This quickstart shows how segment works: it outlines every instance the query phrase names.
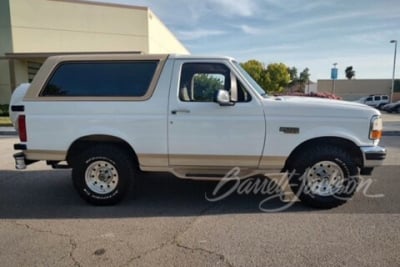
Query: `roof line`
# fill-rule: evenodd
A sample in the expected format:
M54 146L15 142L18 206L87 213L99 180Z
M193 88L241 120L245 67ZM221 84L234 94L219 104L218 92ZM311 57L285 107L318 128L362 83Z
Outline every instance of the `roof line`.
M102 2L83 0L49 0L51 1L64 2L71 3L84 4L102 6L111 7L124 8L140 10L148 10L148 7L138 6L131 5L125 4L119 4Z
M14 53L5 53L5 55L4 56L0 56L0 59L17 59L42 58L46 58L51 56L64 55L80 55L101 54L141 54L144 52L138 51L100 51L96 52L36 52Z

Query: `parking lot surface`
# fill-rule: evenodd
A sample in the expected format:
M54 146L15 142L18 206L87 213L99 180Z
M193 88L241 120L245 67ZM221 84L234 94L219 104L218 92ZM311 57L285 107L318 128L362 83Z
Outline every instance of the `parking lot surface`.
M175 178L168 174L146 174L138 178L137 185L123 202L116 206L106 207L93 207L81 200L73 188L69 170L52 170L43 163L32 164L26 171L14 171L12 144L18 141L15 137L0 137L0 260L1 266L242 266L359 266L400 266L400 254L400 140L400 136L385 136L381 143L388 148L389 155L384 166L377 168L370 178L371 184L365 192L358 192L355 198L343 206L330 210L314 210L296 202L282 211L271 211L287 204L278 198L266 202L263 207L270 212L262 212L258 206L268 196L261 194L234 194L220 201L210 203L204 196L212 192L216 184L211 182L188 181Z

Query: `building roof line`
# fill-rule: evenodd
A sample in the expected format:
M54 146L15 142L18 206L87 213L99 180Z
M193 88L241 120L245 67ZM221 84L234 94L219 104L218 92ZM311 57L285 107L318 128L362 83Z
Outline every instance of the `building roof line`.
M84 4L93 5L110 7L125 8L139 10L143 10L147 11L150 9L147 7L130 5L126 4L122 4L110 3L94 1L82 0L48 0L51 1L64 2L71 3Z
M80 55L101 54L143 54L143 52L139 51L105 51L89 52L85 52L81 51L79 52L33 52L11 53L5 53L5 55L4 56L0 56L0 59L29 59L42 58L46 58L51 56L66 55Z

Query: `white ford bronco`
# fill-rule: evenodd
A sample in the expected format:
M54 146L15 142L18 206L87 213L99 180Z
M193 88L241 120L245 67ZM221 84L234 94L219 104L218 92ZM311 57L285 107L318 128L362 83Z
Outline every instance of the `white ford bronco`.
M370 175L374 167L381 165L386 155L386 150L378 145L382 132L382 121L379 111L362 104L333 100L298 97L276 97L267 95L234 59L225 57L202 57L169 55L94 54L82 55L55 56L47 59L30 85L25 83L15 90L10 106L12 119L21 141L13 147L21 152L14 154L17 169L24 169L29 164L42 159L55 168L72 168L73 184L81 196L90 203L100 205L115 204L123 198L139 171L152 172L170 172L180 178L193 179L221 179L234 167L240 168L239 179L274 172L289 173L291 188L303 202L315 207L330 208L342 204L352 196L356 190L359 175Z

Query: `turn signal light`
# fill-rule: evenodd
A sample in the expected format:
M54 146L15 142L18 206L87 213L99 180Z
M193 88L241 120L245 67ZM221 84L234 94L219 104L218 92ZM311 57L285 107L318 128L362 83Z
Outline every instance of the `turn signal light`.
M382 119L380 116L374 115L376 116L373 116L370 123L370 127L369 138L372 140L377 140L381 138L382 137L382 133L383 127Z
M382 131L380 130L372 130L370 134L370 139L374 140L379 139L381 139L382 135Z

